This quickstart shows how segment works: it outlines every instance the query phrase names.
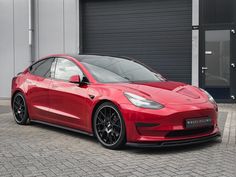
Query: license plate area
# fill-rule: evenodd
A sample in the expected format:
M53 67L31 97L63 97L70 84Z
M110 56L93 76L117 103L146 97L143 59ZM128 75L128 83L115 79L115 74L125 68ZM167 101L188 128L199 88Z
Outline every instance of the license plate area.
M188 128L196 128L207 127L212 126L212 119L209 117L205 117L203 118L196 118L186 119L185 122L185 127Z

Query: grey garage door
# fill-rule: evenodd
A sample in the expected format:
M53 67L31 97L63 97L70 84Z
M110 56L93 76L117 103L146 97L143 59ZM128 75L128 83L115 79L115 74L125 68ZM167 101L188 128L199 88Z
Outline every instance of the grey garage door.
M84 0L81 5L82 13L82 52L84 53L103 54L133 57L150 66L162 74L169 79L189 83L191 83L191 52L192 48L191 35L192 15L191 11L192 7L192 0L108 0Z

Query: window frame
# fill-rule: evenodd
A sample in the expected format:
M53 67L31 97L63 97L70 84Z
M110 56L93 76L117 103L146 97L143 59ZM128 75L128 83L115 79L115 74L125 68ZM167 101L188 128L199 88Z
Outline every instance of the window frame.
M80 70L83 75L83 78L79 78L83 80L80 81L83 83L89 84L90 82L88 78L79 65L73 61L65 57L54 57L54 62L56 62L54 70L54 76L50 78L53 80L58 81L62 81L68 83L72 83L68 81L70 80L67 80L55 78L56 71L58 59L63 59L67 60L71 62ZM86 78L86 81L83 81L84 78Z
M53 60L52 64L55 60L55 57L47 57L49 58L44 58L37 61L32 64L28 67L27 71L31 74L38 77L50 79L53 77L49 76L51 77L47 77L39 75L38 75L32 72L30 68L39 63L42 62L44 63L47 59L48 60L52 59ZM51 69L52 65L51 65L50 69Z

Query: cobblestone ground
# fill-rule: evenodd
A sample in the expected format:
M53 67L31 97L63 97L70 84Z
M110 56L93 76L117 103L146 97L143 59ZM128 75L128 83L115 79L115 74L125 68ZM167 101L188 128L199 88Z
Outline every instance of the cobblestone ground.
M99 145L94 138L59 129L37 124L22 126L18 125L14 122L13 117L8 106L0 106L0 176L15 176L17 177L24 176L102 176L106 177L113 176L166 176L205 176L209 177L218 176L236 176L236 154L235 135L236 107L231 105L221 105L220 110L219 123L223 134L223 138L222 142L217 141L193 146L173 148L162 148L149 149L127 147L123 150L117 151L108 150Z

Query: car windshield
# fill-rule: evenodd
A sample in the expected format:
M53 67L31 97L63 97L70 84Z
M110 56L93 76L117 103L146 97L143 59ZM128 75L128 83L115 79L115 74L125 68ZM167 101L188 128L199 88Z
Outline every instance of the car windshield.
M84 65L97 81L104 83L117 82L158 82L166 80L159 74L157 74L152 71L146 67L136 61L119 58L114 57L102 56L97 56L88 55L84 56L80 56L80 60L83 65Z

